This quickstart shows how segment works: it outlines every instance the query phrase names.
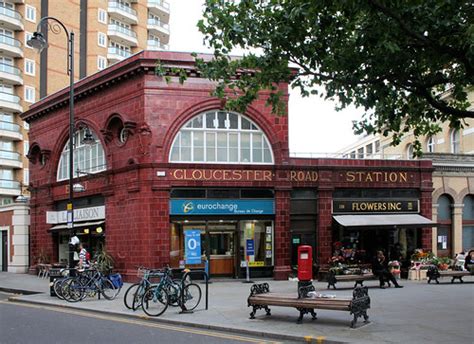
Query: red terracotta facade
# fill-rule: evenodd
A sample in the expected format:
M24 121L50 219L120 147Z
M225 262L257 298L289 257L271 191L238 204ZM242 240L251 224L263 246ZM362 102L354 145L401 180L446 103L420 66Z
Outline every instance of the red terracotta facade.
M168 157L173 139L183 125L193 117L205 111L221 109L223 104L220 100L209 96L214 84L196 76L190 54L167 52L142 52L105 70L75 83L75 120L77 124L84 123L98 135L106 154L107 170L96 177L84 177L80 180L86 184L86 192L75 196L82 199L100 194L105 200L106 243L108 251L116 257L116 268L126 275L132 275L136 265L159 266L168 263L170 258L170 219L169 208L170 190L175 187L217 187L222 188L249 187L270 188L275 194L274 237L274 275L276 279L286 278L290 270L290 190L297 188L316 189L318 210L316 235L318 244L318 261L325 262L332 254L332 203L334 189L407 188L418 190L420 195L420 214L431 219L432 166L430 161L411 161L290 158L288 144L288 117L273 115L270 108L265 106L265 94L244 113L263 130L270 142L274 157L274 165L184 164L168 163ZM68 199L68 182L56 182L59 158L68 138L68 88L39 101L23 114L23 119L30 123L30 186L32 190L31 209L30 255L34 256L40 247L47 249L54 258L57 253L49 230L51 225L46 223L46 212L54 210L55 203ZM173 178L171 172L176 169L251 170L270 172L271 179L238 180L223 177L218 180L182 180ZM182 85L173 79L170 83L155 75L154 68L157 58L166 66L179 66L189 69L189 79ZM128 142L120 145L113 125L117 119L130 128ZM383 179L384 173L407 173L407 181ZM431 229L425 228L422 237L422 247L431 249ZM360 176L373 172L382 173L363 180L353 180L346 175L351 171ZM287 85L283 83L280 87L288 100ZM157 176L157 171L165 172L164 176Z

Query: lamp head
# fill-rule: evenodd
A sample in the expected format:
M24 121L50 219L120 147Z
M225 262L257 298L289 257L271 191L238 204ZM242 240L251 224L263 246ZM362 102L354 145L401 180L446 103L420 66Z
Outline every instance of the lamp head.
M27 45L35 49L40 53L44 49L48 47L48 43L42 33L37 31L38 32L34 32L32 38L27 41Z
M29 199L29 198L21 194L17 198L16 196L15 203L21 203L23 204L28 203Z
M86 127L84 135L84 139L83 137L82 142L84 145L90 145L88 146L95 144L96 141L89 128Z
M73 185L73 191L76 193L84 192L86 190L84 185L80 184L81 183L77 183Z

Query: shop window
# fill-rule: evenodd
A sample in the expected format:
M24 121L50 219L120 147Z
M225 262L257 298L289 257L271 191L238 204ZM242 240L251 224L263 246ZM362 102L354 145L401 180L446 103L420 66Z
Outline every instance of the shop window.
M258 221L250 220L248 221L240 221L240 248L241 266L245 266L246 252L248 255L247 247L254 247L253 255L249 255L249 266L273 266L273 225L272 221Z
M206 113L198 115L186 123L177 134L173 142L170 152L169 160L172 162L194 162L209 163L213 162L245 164L245 163L264 164L273 164L273 153L266 135L251 121L242 115L234 113L222 111L211 111Z

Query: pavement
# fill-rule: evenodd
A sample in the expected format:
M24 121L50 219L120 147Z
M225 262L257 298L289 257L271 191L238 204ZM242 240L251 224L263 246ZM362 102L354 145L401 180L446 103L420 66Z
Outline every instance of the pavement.
M205 307L205 285L199 282L203 292L203 299L194 313L180 314L178 308L170 307L162 316L155 318L148 318L141 310L133 311L126 308L123 302L123 295L130 284L126 283L117 298L111 301L106 300L88 299L75 303L69 303L49 295L49 278L43 279L34 275L0 272L0 291L15 293L8 301L71 308L120 316L145 318L154 321L257 336L281 340L322 343L473 343L474 333L474 276L464 277L464 283L450 283L450 278L440 278L440 284L428 284L424 281L401 281L405 288L399 289L392 288L378 289L378 281L366 281L371 299L371 307L368 311L370 323L364 325L360 318L356 329L350 328L351 317L349 312L322 310L317 310L318 319L313 321L307 314L301 325L295 324L299 313L296 309L283 307L272 307L272 316L266 316L263 310L257 311L255 320L248 319L251 308L247 308L247 299L251 285L240 280L214 280L209 285L208 311ZM316 290L322 293L351 298L353 282L339 282L336 290L327 290L325 282L313 281ZM272 292L296 293L297 281L278 281L263 279L254 282L268 282Z

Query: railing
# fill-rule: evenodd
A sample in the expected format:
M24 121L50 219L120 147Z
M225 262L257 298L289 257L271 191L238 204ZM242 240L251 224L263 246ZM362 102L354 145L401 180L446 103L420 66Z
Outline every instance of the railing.
M157 5L164 8L165 9L169 11L170 6L169 3L163 0L148 0L148 5Z
M10 17L21 21L22 19L22 15L18 12L9 8L5 7L0 5L0 15L2 15L2 14Z
M169 31L169 25L167 24L161 23L161 21L153 18L149 18L147 23L149 24L147 25L152 25L159 26L163 28L168 31Z
M0 130L4 130L13 132L18 133L20 133L20 127L18 124L9 122L1 121L0 122Z
M18 96L8 93L4 92L0 92L0 101L5 101L15 103L19 103L20 99Z
M135 16L137 15L137 12L128 6L124 5L120 3L111 1L111 2L108 3L108 7L111 8L115 8L123 11Z
M21 161L21 158L19 153L18 152L10 151L0 150L0 159L12 160L17 161Z
M0 34L0 43L2 43L16 47L20 48L21 46L21 42L11 37L6 35Z
M413 158L408 157L404 154L384 154L380 152L369 154L359 155L357 152L354 157L347 153L329 153L307 152L291 152L289 157L296 158L322 158L345 159L369 159L367 160L374 159L386 160L401 159L410 160Z
M0 63L0 72L4 72L18 76L22 75L20 69L14 66L8 64L2 63Z
M20 182L12 180L2 179L0 179L0 188L7 189L16 189L20 190L21 185Z
M132 55L133 54L129 51L115 47L108 47L108 54L115 54L123 57L126 58Z
M115 24L109 24L108 29L108 30L115 31L119 32L132 37L136 39L137 35L134 31L131 30Z
M150 48L155 49L159 49L168 50L168 45L162 43L156 40L148 40L147 42L147 46Z

